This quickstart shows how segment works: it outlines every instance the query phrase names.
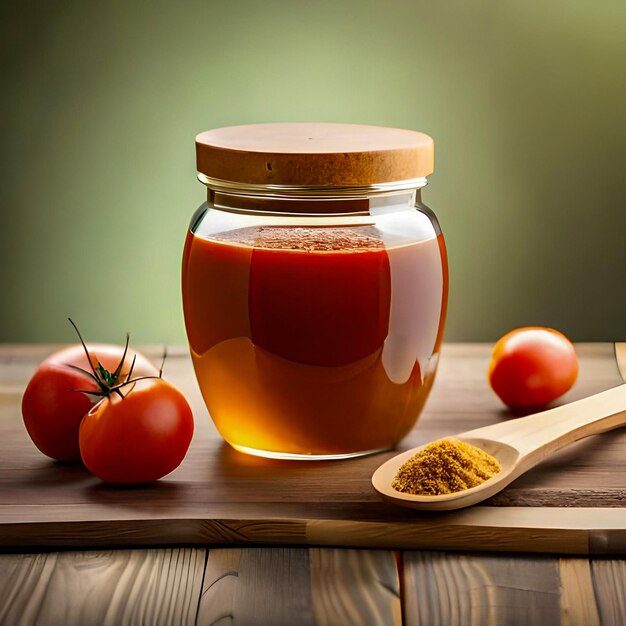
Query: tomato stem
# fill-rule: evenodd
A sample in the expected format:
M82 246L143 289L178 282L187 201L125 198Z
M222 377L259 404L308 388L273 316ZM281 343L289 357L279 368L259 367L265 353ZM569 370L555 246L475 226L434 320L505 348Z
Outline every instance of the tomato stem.
M69 321L74 328L77 334L87 357L88 363L92 370L94 376L98 381L98 374L91 360L90 355L80 332L77 326L72 319L68 317Z
M132 379L132 375L136 363L137 353L134 354L129 371L124 380L119 380L128 351L130 339L130 335L127 331L124 350L121 358L115 370L112 373L103 366L94 353L97 363L96 368L91 360L91 356L77 326L71 318L67 318L75 330L80 340L90 366L91 372L77 366L70 364L65 365L86 375L96 382L101 391L91 391L80 389L74 389L70 390L101 398L108 397L113 393L117 394L122 400L126 397L121 390L128 385L133 385L140 380L162 378L163 369L167 355L167 347L164 345L163 356L158 376L143 376ZM126 395L132 391L132 387L131 389Z
M113 376L116 380L119 376L124 362L125 361L129 345L130 337L129 331L128 333L127 331L125 345L123 354L117 367L113 373Z
M162 374L165 362L167 355L167 345L164 345L163 350L163 354L159 372L159 378L162 378Z

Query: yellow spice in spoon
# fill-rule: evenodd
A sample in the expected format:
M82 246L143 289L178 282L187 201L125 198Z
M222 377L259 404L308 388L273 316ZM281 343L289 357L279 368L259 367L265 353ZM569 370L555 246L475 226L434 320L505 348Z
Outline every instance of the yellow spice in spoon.
M498 473L501 469L500 463L492 456L480 448L454 438L446 438L431 443L408 460L400 467L392 483L392 487L398 491L415 495L439 495L452 493L475 487Z

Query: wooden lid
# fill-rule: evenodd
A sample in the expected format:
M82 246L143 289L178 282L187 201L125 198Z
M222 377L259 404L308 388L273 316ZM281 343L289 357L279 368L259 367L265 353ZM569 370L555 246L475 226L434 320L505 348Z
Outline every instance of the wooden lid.
M240 183L257 185L284 185L341 187L364 186L422 178L433 172L433 139L426 134L410 130L351 124L325 123L270 123L219 128L200 133L196 138L197 166L199 172L211 178Z

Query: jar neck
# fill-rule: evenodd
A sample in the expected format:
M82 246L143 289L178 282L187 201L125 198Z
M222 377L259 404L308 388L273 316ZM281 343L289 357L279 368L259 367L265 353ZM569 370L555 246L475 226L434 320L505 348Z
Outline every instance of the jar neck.
M215 191L240 195L295 197L304 198L315 197L356 197L369 196L416 189L424 187L428 180L424 177L407 180L394 181L357 186L324 186L256 184L236 182L212 178L200 172L197 176L199 181Z
M320 215L354 214L367 215L376 212L411 206L421 202L421 190L427 183L425 178L366 187L320 188L291 186L283 187L264 185L244 185L214 180L201 174L197 177L208 187L208 204L214 207L229 212L263 214L291 214Z

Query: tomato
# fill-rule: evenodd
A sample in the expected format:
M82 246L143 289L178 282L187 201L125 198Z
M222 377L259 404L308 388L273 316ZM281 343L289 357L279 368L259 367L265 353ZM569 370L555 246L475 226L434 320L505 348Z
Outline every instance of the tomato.
M96 392L99 388L95 381L85 374L69 367L74 366L91 371L83 346L79 344L64 349L48 357L40 364L25 391L22 401L22 412L25 426L32 440L39 450L49 457L62 461L81 461L78 439L80 422L97 400L73 389L81 389ZM91 344L87 346L93 366L97 367L99 361L110 372L115 371L125 349L121 346L106 344ZM159 372L143 355L136 353L136 360L133 370L133 376L157 376ZM135 353L128 351L118 379L125 378L130 368Z
M578 374L578 363L575 348L566 336L555 330L542 327L527 327L514 330L503 336L494 346L488 376L491 387L506 405L512 408L541 407L561 396L573 386Z
M194 428L192 412L183 395L174 387L159 377L139 381L121 389L124 399L113 393L92 408L81 423L79 437L80 450L84 464L92 473L106 482L136 484L154 481L174 470L182 461L190 444Z

